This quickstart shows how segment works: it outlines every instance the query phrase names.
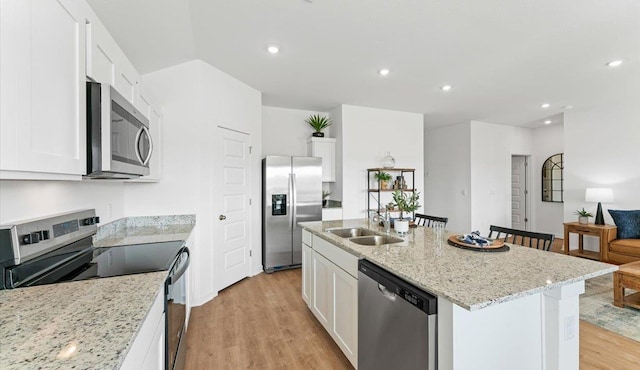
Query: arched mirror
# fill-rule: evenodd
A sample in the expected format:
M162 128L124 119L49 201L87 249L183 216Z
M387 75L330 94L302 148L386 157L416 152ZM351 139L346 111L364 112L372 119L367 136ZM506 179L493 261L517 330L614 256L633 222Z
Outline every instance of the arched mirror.
M544 163L542 167L542 201L549 202L556 202L563 203L563 153L559 153L549 157Z

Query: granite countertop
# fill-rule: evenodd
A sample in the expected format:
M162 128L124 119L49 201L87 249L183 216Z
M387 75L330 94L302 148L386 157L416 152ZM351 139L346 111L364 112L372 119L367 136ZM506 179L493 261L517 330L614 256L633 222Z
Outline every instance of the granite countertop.
M168 271L155 272L55 284L0 291L0 369L20 369L29 368L52 369L115 369L120 367L158 294L163 291ZM100 227L94 238L94 246L101 247L183 240L187 240L195 224L195 215L139 217L121 219Z
M117 220L99 228L93 240L94 247L106 247L150 243L155 243L180 240L187 240L195 225L195 215L175 215L173 216L154 216L130 217Z
M384 233L383 228L364 220L323 221L299 223L303 228L360 258L364 258L425 290L439 297L443 297L468 310L472 311L571 283L602 275L617 270L617 266L590 260L510 244L510 252L477 252L458 248L448 245L446 241L449 235L460 234L446 231L442 242L439 246L433 229L422 227L410 230L401 243L378 246L362 246L330 233L326 229L360 227ZM393 230L392 235L397 236Z

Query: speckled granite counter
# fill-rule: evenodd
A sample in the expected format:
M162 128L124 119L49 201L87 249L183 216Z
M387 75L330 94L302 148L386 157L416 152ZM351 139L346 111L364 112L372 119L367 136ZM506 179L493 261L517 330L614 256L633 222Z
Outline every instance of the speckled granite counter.
M115 369L120 367L158 294L163 288L168 272L164 271L31 287L0 291L0 369L24 369L28 368L51 369ZM139 217L121 219L100 227L94 238L94 246L103 247L182 240L187 240L195 224L195 215Z
M366 220L345 220L341 221L310 222L300 223L302 227L324 239L361 258L365 258L433 294L443 297L468 310L472 311L564 285L602 275L617 270L617 266L579 258L512 245L510 251L489 253L464 250L448 245L446 239L450 234L445 233L443 242L439 248L433 229L421 227L410 231L401 243L379 246L362 246L325 231L331 228L361 227L371 229L383 234L383 229L370 223Z
M114 369L120 366L167 276L167 271L109 278L0 291L0 350L0 368L4 370L13 369ZM75 352L68 351L74 345ZM65 354L70 352L70 356L65 359Z
M186 240L189 236L195 225L195 215L173 215L171 216L155 216L131 217L120 219L100 227L97 233L94 237L94 247L106 247L147 243L153 243L180 240Z

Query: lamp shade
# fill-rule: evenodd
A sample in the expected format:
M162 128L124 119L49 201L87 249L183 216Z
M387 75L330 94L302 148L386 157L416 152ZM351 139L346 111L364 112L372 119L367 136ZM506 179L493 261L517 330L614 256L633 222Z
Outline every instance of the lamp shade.
M602 202L609 203L614 201L613 190L610 188L587 188L585 194L585 202Z

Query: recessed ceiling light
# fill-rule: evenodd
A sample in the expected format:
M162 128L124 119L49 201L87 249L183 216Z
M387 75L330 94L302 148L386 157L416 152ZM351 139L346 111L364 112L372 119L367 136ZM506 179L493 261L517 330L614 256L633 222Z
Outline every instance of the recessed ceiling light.
M445 85L441 87L441 90L446 91L447 91L451 90L452 86L448 85Z
M616 67L620 66L623 62L622 60L616 60L608 63L606 65L610 67Z
M562 109L566 110L571 109L574 107L571 105L565 105L567 106L563 106Z
M381 69L379 70L379 74L382 76L387 76L390 72L390 70L385 68L386 69Z
M542 105L541 103L541 108L544 108L545 109L550 107L550 104L548 103L543 103Z
M271 45L267 47L267 51L272 54L276 54L279 53L279 47L275 45Z
M550 120L545 120L544 123L545 124L547 125L552 123L552 121Z

